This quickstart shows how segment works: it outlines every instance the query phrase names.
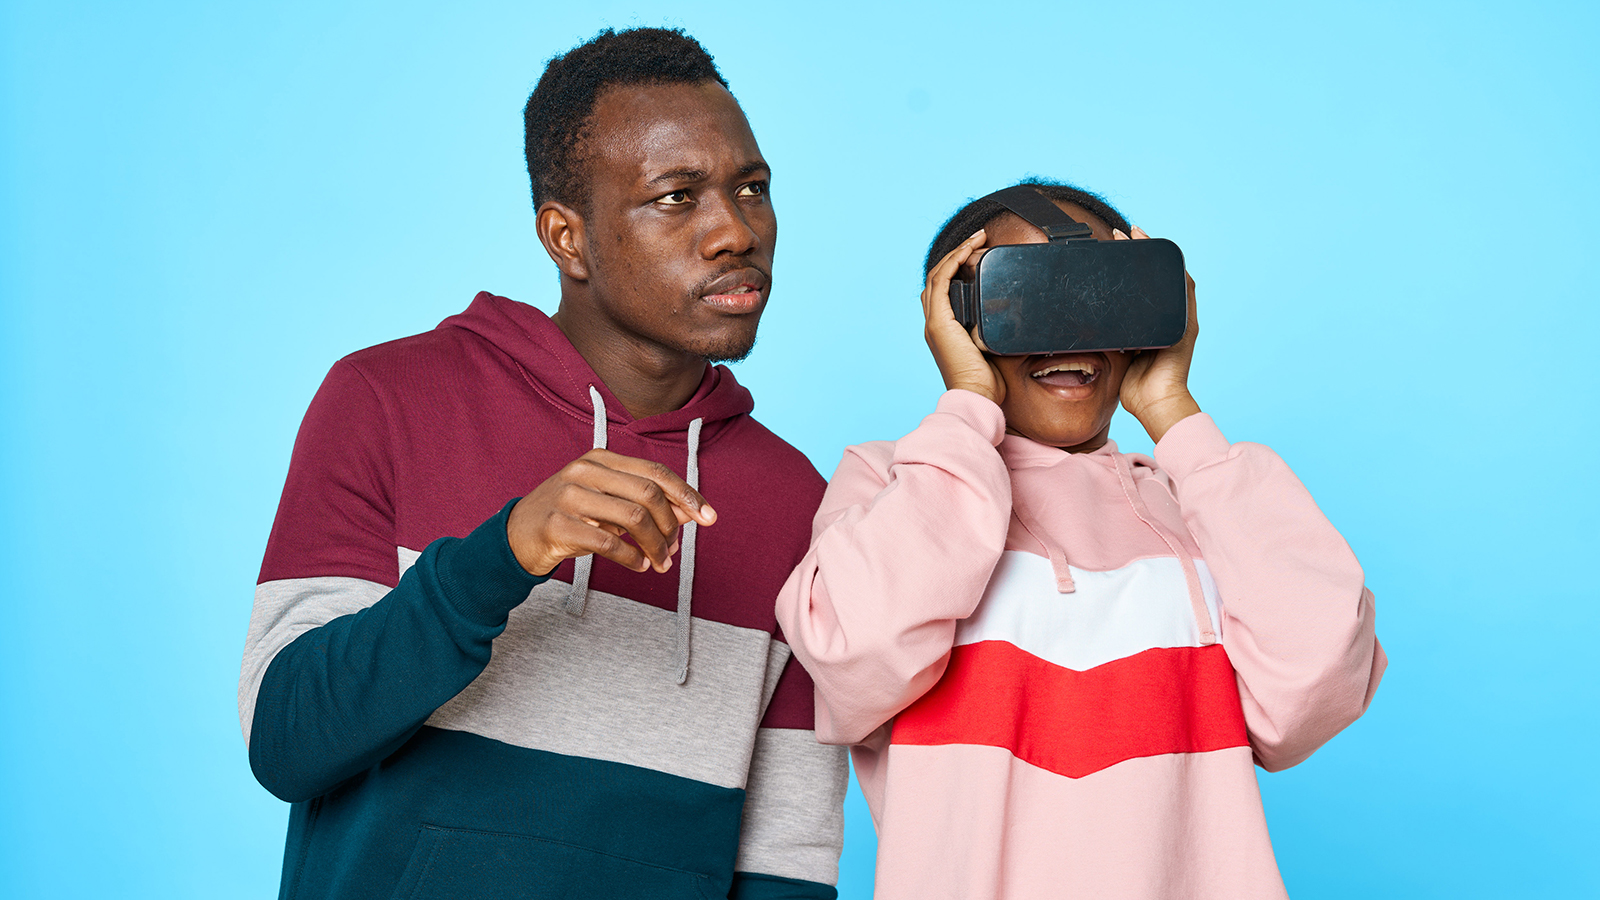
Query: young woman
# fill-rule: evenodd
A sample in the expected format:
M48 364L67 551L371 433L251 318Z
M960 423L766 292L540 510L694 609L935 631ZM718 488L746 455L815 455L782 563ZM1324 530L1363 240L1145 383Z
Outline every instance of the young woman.
M1285 464L1261 444L1230 444L1188 391L1187 379L1198 330L1190 279L1188 331L1178 345L1157 351L999 357L985 353L955 320L946 299L951 277L983 247L1045 241L1043 233L992 201L980 200L952 216L930 249L923 295L927 341L948 389L918 428L899 440L848 448L815 519L811 550L780 593L777 612L785 635L817 684L817 733L824 742L848 744L879 833L876 898L1247 898L1284 896L1256 787L1254 765L1274 771L1294 765L1363 713L1380 679L1386 659L1374 635L1373 600L1354 555ZM1102 240L1144 238L1100 197L1065 185L1032 185ZM1133 414L1156 442L1154 458L1120 453L1107 434L1118 405Z

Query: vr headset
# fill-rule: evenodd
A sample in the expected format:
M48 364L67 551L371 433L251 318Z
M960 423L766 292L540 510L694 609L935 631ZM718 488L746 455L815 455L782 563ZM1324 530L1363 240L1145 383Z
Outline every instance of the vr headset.
M976 324L983 346L996 355L1022 355L1163 348L1181 341L1188 322L1183 254L1175 243L1162 239L1100 241L1093 238L1088 226L1072 219L1042 194L1028 186L1015 186L988 195L984 200L993 200L1046 233L1049 243L995 246L981 253L973 281L952 280L948 294L955 317L969 332Z

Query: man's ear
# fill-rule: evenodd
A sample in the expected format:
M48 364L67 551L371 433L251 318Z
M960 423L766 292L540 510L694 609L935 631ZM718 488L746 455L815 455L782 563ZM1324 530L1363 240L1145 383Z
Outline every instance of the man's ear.
M541 203L536 212L536 230L541 243L564 277L585 282L588 277L585 232L585 224L580 214L567 205L555 200L549 200Z

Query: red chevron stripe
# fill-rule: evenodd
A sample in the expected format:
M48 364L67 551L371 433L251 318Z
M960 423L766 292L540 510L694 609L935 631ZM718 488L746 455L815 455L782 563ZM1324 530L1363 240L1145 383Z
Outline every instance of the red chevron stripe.
M1128 759L1174 753L1202 752L1245 745L1247 738L1235 673L1222 645L1152 649L1081 672L1054 665L999 640L955 647L942 681L895 718L891 743L916 745L979 744L1006 748L1018 759L1067 777L1079 778Z

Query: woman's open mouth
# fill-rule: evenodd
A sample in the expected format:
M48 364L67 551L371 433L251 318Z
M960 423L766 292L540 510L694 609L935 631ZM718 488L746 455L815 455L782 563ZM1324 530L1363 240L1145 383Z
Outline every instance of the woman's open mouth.
M1092 385L1108 365L1102 354L1071 354L1045 357L1029 371L1029 377L1043 385L1055 388L1071 388Z

